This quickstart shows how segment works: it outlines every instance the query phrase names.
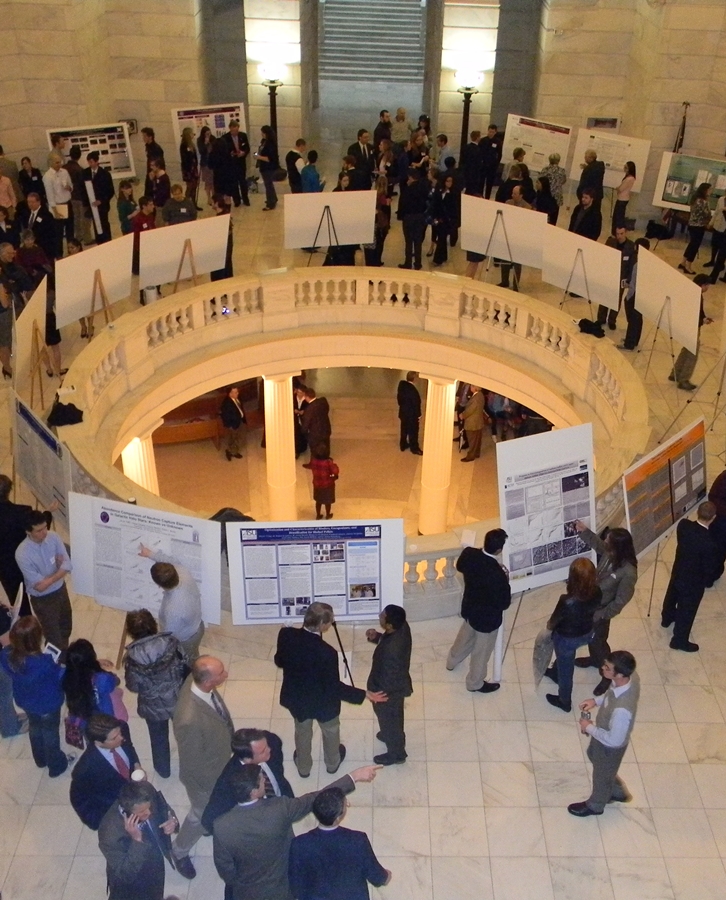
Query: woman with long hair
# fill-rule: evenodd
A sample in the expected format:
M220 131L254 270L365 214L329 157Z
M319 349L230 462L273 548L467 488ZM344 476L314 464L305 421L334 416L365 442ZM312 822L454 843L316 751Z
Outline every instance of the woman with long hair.
M549 703L565 712L570 712L572 707L571 701L575 656L578 647L590 641L592 636L595 612L600 605L602 593L597 583L597 572L593 563L588 558L576 558L570 566L565 594L561 595L546 627L551 631L556 659L555 664L545 674L559 684L559 694L547 694L546 698Z
M433 264L436 268L446 262L448 258L448 242L457 227L457 203L454 188L454 178L448 174L440 179L431 199L432 238L435 230L435 249L433 259Z
M213 172L208 160L214 144L215 139L209 126L204 125L197 138L197 149L199 161L201 180L204 187L207 198L207 205L212 206L212 196L214 192L213 177Z
M616 189L616 200L613 208L611 234L614 235L616 227L625 227L626 210L636 178L636 164L632 161L627 161L624 166L624 175L619 186Z
M43 635L40 623L34 616L24 616L19 618L10 630L9 645L0 654L0 665L11 680L15 704L27 714L29 723L29 735L33 759L39 768L48 768L48 774L52 778L62 775L74 757L64 754L60 747L60 714L64 699L61 684L64 670L49 653L43 653Z
M276 135L271 126L266 125L261 127L261 141L256 154L257 165L265 186L266 196L266 204L264 211L275 210L278 200L274 184L274 176L279 166L279 159Z
M185 196L196 206L197 210L202 210L197 204L197 194L199 182L199 164L194 139L194 130L190 127L184 127L179 148L182 177L186 187Z
M92 643L85 639L77 639L69 645L66 656L66 667L62 684L69 713L86 721L94 713L103 713L123 719L115 708L111 695L120 683L120 679L109 670L114 666L109 660L99 660Z
M688 230L690 238L682 259L677 268L688 274L695 274L691 266L695 259L703 239L706 228L711 221L712 215L709 199L713 187L707 182L702 182L697 189L690 204L690 215L688 225Z

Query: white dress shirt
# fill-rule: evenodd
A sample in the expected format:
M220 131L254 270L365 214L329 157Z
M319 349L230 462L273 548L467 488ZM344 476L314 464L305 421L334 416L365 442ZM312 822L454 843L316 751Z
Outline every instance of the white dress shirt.
M69 203L71 199L72 189L72 184L70 176L66 170L62 168L57 171L51 168L43 175L43 181L46 191L48 205L52 208L56 206Z
M605 746L612 748L624 747L632 717L631 711L621 707L615 710L612 715L609 729L598 728L595 724L591 724L586 727L586 732ZM602 696L595 698L597 706L607 705L610 692L617 698L626 692L630 687L630 680L624 685L617 687L612 687Z

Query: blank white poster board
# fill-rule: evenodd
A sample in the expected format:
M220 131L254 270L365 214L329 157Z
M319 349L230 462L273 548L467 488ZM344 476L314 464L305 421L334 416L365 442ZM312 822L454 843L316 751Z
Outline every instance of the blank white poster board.
M546 214L464 194L461 198L461 247L466 250L538 268L542 267L542 252L547 219Z
M307 608L315 600L332 605L337 621L376 619L384 606L390 603L402 605L405 537L401 518L375 520L341 520L334 523L319 522L227 523L227 540L233 624L256 624L269 623L300 624Z
M627 161L633 161L636 166L636 180L632 190L637 193L641 190L642 178L646 168L651 144L649 140L624 136L600 129L579 129L575 145L570 174L571 179L579 181L586 151L594 149L599 160L605 163L604 187L617 188L624 177L624 166Z
M538 172L549 164L549 156L558 152L562 160L566 160L572 131L569 126L562 125L513 114L508 114L506 130L502 148L502 159L505 166L512 162L513 149L520 147L526 151L524 162L533 172Z
M139 281L140 287L175 282L186 241L190 242L194 260L194 266L197 276L224 268L230 221L230 215L211 217L142 232L140 236L140 250ZM188 279L193 276L190 254L186 253L179 278Z
M32 360L32 347L33 325L35 321L40 331L41 342L45 342L45 331L47 292L47 276L39 285L15 321L15 337L13 349L14 362L13 371L15 387L18 391L20 385L27 385L30 390L30 368ZM43 376L41 367L41 378Z
M545 230L543 250L542 280L565 290L576 293L594 303L601 304L615 310L619 308L621 255L619 251L606 245L548 224Z
M653 322L658 323L661 330L693 353L697 353L701 296L701 289L688 278L681 274L673 267L652 253L641 247L638 252L635 303L636 309Z
M581 425L496 444L501 527L508 533L508 539L503 552L503 562L509 568L512 592L526 590L566 579L570 565L576 557L586 557L594 560L595 556L578 536L575 524L579 519L595 532L595 509L592 424Z
M63 327L89 315L93 293L95 273L99 272L110 304L128 297L131 292L133 235L127 235L56 261L56 317L58 328ZM101 296L97 291L95 308L97 312L102 308Z
M661 164L654 192L653 205L683 211L689 211L691 201L694 193L701 183L709 183L713 188L709 200L713 209L718 198L726 193L726 160L699 157L678 153L665 152L662 157Z
M284 194L284 249L294 249L313 246L318 232L317 244L323 246L334 245L336 235L338 245L352 245L370 243L374 240L374 232L376 205L376 193L372 191L343 191L335 193ZM326 207L330 210L331 223L329 228Z
M140 544L165 555L164 561L177 561L189 570L199 586L202 600L202 619L208 623L219 624L221 616L220 591L220 523L71 492L69 496L71 548L73 553L73 585L76 592L93 597L99 604L124 611L147 608L157 617L163 592L151 580L150 569L155 560L139 556Z
M191 127L194 133L195 143L203 127L209 127L214 137L219 137L228 131L230 121L239 121L241 132L246 132L246 118L243 104L239 102L202 106L180 109L172 109L171 113L173 130L179 144L184 128Z

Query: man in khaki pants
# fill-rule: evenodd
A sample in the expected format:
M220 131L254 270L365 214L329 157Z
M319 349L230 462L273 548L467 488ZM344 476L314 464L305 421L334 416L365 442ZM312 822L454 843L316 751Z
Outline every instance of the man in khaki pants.
M482 432L485 424L489 419L484 410L484 395L480 387L472 385L471 387L474 392L460 415L463 423L469 445L468 454L460 461L465 462L473 461L481 456Z

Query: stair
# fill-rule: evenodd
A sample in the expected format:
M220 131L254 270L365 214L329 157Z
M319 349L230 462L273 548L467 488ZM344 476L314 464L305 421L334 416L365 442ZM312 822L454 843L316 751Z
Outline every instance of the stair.
M421 82L424 72L424 48L423 31L425 12L420 0L326 0L324 11L324 26L319 63L319 78L349 81L411 83Z

